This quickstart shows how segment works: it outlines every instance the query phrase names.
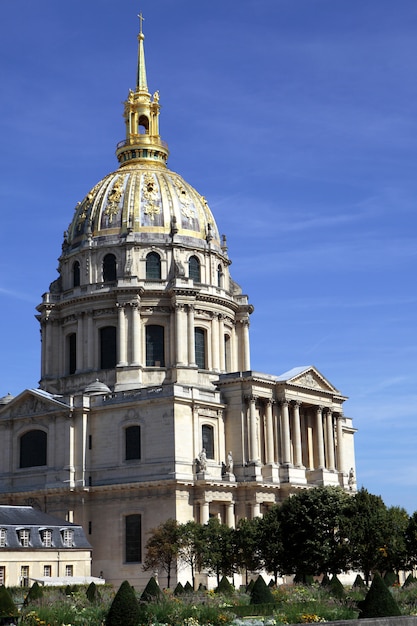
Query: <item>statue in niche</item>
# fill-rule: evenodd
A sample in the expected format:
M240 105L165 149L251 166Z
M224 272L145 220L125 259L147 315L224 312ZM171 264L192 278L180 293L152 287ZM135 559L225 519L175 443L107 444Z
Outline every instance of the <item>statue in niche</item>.
M201 452L199 453L197 461L199 465L199 472L203 472L207 470L207 462L206 449L202 448Z
M227 473L233 473L233 467L234 465L232 453L230 450L227 455L226 470Z
M350 490L353 490L353 488L355 484L355 473L353 468L351 468L349 472L348 479L348 485Z

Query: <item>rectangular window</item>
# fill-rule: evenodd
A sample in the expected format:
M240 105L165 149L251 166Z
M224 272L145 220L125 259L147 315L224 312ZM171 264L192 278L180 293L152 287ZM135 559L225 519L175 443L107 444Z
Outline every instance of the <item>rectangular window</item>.
M51 577L51 574L52 570L51 565L44 565L44 571L43 576L46 577Z
M65 567L65 576L68 577L73 577L73 565L67 564Z
M30 531L27 529L23 529L19 530L19 540L22 547L29 547L30 537Z
M29 585L29 566L25 565L21 567L20 585L23 587L28 587Z
M139 460L141 457L140 426L136 425L134 426L130 426L125 429L125 460Z
M199 369L206 369L206 343L205 330L200 328L195 328L194 335L195 333L195 361Z
M0 586L5 586L6 582L6 573L5 566L0 566Z
M62 538L64 547L73 547L73 530L71 529L64 529L62 532Z
M52 532L50 529L46 529L42 531L41 532L42 542L44 547L51 547L52 545Z
M0 528L0 547L6 547L7 530L3 528Z
M138 563L142 561L141 548L141 514L133 514L125 517L125 561L128 563Z

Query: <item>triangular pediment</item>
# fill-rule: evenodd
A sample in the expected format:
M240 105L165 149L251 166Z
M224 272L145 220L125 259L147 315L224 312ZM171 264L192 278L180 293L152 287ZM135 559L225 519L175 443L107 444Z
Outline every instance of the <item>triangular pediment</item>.
M340 392L313 366L309 366L307 367L294 368L280 377L280 378L285 380L287 384L296 385L305 388L339 394Z
M68 409L68 405L59 398L41 390L35 389L27 389L5 405L0 407L0 417L14 418L19 417L26 417L39 416L48 413L55 412L58 410Z

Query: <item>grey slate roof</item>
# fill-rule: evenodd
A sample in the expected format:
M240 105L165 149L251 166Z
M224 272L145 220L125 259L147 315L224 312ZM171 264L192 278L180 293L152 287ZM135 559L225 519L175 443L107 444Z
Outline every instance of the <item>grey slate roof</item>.
M91 546L85 536L83 529L80 525L74 524L35 509L29 506L18 506L0 505L0 528L6 529L7 533L6 542L6 547L0 547L0 551L7 549L16 549L27 550L31 548L48 549L43 545L40 531L44 529L48 529L52 531L52 545L50 549L71 550L77 549L90 550ZM21 546L17 532L18 529L30 529L30 539L29 548ZM61 530L71 528L74 532L73 547L68 547L64 546Z

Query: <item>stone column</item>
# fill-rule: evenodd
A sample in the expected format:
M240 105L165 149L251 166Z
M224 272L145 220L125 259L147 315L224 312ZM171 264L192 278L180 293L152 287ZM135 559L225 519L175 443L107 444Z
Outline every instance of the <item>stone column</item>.
M249 462L254 464L259 462L259 449L257 427L256 404L256 399L254 396L250 396L249 399Z
M266 405L266 439L267 437L266 446L266 463L273 464L275 460L274 457L274 434L273 423L272 404L272 400L267 400Z
M93 315L93 311L90 309L87 313L87 369L89 370L94 369L95 361L95 349L94 334Z
M141 365L142 358L141 351L141 325L140 306L139 302L135 301L131 303L132 319L132 365Z
M316 409L316 432L317 450L317 454L318 468L321 469L325 468L324 446L323 431L323 413L322 415L323 407L319 405Z
M254 519L257 517L262 517L261 512L260 503L256 502L255 502L253 503L252 504L252 519Z
M224 316L219 314L218 318L219 332L219 344L218 342L219 350L219 368L222 373L226 370L225 345L224 321Z
M235 528L235 517L234 506L234 502L228 502L226 506L226 522L227 526L231 528Z
M343 424L342 422L343 418L342 414L336 414L337 424L337 467L338 471L343 472L344 470L344 461L343 440Z
M327 457L327 461L328 465L327 466L329 470L334 471L335 469L334 439L333 428L333 420L332 411L329 409L326 414L327 448L328 452Z
M127 354L126 327L125 308L124 304L117 303L118 313L118 366L123 366L127 365Z
M219 325L218 314L213 314L211 322L211 356L212 354L211 361L212 369L219 371Z
M194 306L190 304L187 307L187 319L188 349L188 365L192 366L196 366L195 359L195 337L194 310Z
M302 467L302 447L301 436L300 415L299 408L301 403L297 401L294 401L292 407L293 440L294 458L294 465L297 467Z
M283 438L282 447L282 463L285 465L291 465L291 448L290 435L289 412L288 401L284 399L281 403L282 436Z
M202 525L206 524L209 520L209 502L207 501L202 501L200 505L200 522Z
M83 314L79 313L77 320L77 324L76 347L76 371L78 372L82 371L84 367L83 358L83 343L84 345L83 336Z
M184 305L179 304L175 304L175 326L176 348L176 365L183 365L185 361L183 355L183 339L182 316Z
M243 351L243 356L242 371L250 371L250 354L249 331L249 320L242 320L242 324L243 328L242 327L243 347L242 345Z

